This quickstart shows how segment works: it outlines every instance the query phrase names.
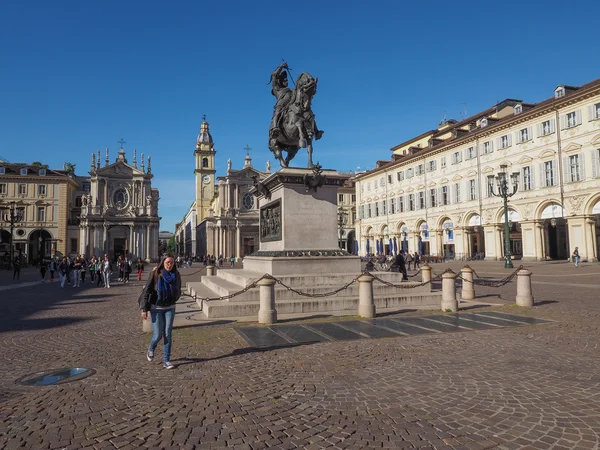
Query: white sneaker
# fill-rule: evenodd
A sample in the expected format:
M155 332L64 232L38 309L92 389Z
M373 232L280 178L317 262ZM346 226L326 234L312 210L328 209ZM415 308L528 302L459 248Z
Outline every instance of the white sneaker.
M164 362L163 367L166 369L174 369L175 367L171 362L167 361L168 362Z
M149 361L153 361L154 355L154 351L148 350L147 353L147 360Z

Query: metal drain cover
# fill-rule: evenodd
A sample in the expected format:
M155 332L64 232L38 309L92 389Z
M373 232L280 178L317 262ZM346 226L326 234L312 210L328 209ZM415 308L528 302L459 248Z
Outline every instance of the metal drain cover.
M27 375L15 381L15 383L28 386L40 386L61 384L74 381L77 381L97 373L94 369L82 368L62 368L60 369L50 370Z

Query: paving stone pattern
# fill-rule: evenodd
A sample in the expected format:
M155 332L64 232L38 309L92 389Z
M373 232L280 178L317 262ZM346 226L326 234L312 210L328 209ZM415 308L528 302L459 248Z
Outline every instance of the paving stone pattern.
M56 282L31 285L0 291L0 334L3 344L0 372L0 448L60 449L149 448L181 449L222 448L254 449L265 448L318 448L543 449L592 449L600 446L600 326L599 265L585 264L578 268L565 264L531 264L537 308L526 309L514 307L515 283L499 289L477 288L478 298L507 304L503 307L470 309L467 313L487 314L491 311L555 321L547 324L489 328L462 332L421 334L386 338L328 342L263 349L250 348L234 329L248 325L223 322L211 324L196 319L192 303L185 299L178 311L178 326L174 332L173 360L176 370L163 370L161 346L151 364L144 358L150 335L142 333L136 301L142 285L136 282L107 289L91 287L61 289ZM30 373L65 367L91 367L98 373L79 381L54 386L34 387L16 385L14 381ZM500 263L477 262L472 264L480 275L501 278L504 273ZM281 324L288 327L300 322L318 331L349 318L325 318ZM404 311L384 319L428 317L423 311ZM13 283L1 272L0 287ZM440 273L448 264L434 266Z

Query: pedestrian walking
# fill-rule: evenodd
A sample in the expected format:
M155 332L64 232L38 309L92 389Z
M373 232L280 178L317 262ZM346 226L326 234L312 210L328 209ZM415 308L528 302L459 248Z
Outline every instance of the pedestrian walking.
M40 265L40 272L42 280L43 281L45 280L46 276L47 269L47 265L45 261L43 260L41 260Z
M99 257L96 262L95 266L96 278L96 283L97 287L104 283L103 274L103 262L101 258Z
M118 282L119 281L124 281L124 275L123 268L124 268L123 264L123 260L122 256L119 256L117 262L117 266L119 274Z
M235 264L235 257L233 254L230 259L230 266L233 268Z
M49 268L50 274L50 281L52 282L54 279L54 273L56 270L56 262L53 258L50 262Z
M110 288L110 278L112 271L112 265L108 257L108 255L104 255L104 259L102 267L103 274L105 286L105 288Z
M92 257L90 260L89 265L90 279L93 284L95 280L96 266L96 258L97 257L93 256Z
M80 285L81 274L82 264L80 259L79 256L76 256L73 262L73 287L79 287Z
M68 273L70 268L69 261L68 261L66 256L64 256L62 261L59 264L57 269L60 277L60 287L63 288L68 277Z
M578 247L576 246L572 254L575 267L578 267L580 261L580 257L578 249Z
M164 339L163 365L167 370L175 367L170 361L172 341L172 330L176 303L181 295L181 278L176 266L174 256L168 252L156 267L152 270L145 287L139 299L142 319L146 320L150 311L153 330L153 335L146 356L148 361L153 361L154 353L159 342Z
M413 266L414 270L417 270L419 267L420 269L420 256L418 252L415 252L413 258Z
M399 270L402 274L402 281L408 281L407 269L406 268L406 263L403 250L401 250L397 255L395 261L396 266L398 266Z
M144 270L144 265L142 260L140 259L142 258L138 258L136 266L137 271L138 281L141 281L142 274Z
M14 260L13 261L13 280L17 279L18 280L20 276L20 260L18 256L15 256Z
M131 263L131 262L127 256L124 260L123 264L124 278L124 283L128 283L129 281L129 277L132 270Z
M406 264L407 266L407 270L411 270L411 264L413 260L412 255L408 252L405 257Z
M84 284L85 282L86 274L88 267L88 263L86 259L83 255L80 256L81 268L80 276L81 280L81 284Z

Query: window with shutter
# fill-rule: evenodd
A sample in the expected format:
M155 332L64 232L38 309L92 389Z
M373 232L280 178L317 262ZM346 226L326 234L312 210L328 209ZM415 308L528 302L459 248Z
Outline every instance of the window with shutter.
M577 156L579 156L579 178L581 181L585 180L586 175L585 174L585 154L583 153Z
M600 177L600 149L594 149L592 152L592 178L596 178Z

